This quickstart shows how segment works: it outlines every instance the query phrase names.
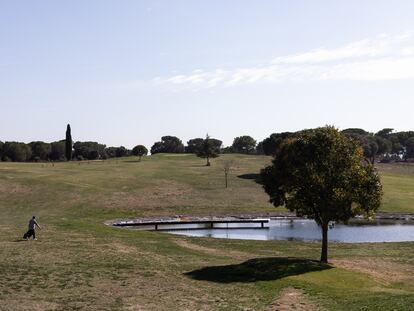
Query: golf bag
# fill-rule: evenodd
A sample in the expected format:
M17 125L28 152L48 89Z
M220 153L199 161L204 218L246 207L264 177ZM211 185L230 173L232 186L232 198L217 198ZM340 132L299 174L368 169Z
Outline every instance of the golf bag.
M23 235L23 239L27 239L31 237L33 235L34 238L35 236L34 230L29 230Z

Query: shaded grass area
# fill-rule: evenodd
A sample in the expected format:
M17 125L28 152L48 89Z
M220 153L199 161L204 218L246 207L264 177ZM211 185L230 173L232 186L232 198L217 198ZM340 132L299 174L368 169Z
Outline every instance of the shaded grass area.
M207 267L186 273L190 277L197 280L204 280L221 283L242 282L248 282L265 281L278 280L290 276L298 275L309 272L333 268L330 265L322 264L317 261L305 259L284 257L276 257L274 258L260 258L250 259L242 263L223 266L217 266Z
M408 306L414 305L414 278L412 272L414 265L414 243L342 244L331 244L330 255L333 260L330 265L320 265L317 261L320 250L320 244L283 241L250 241L179 237L161 233L131 231L108 227L102 224L104 220L123 217L187 214L222 214L277 211L267 202L267 198L256 181L258 170L269 162L269 158L258 156L226 155L214 160L211 168L203 166L205 160L189 155L158 155L139 162L132 158L98 162L44 164L40 163L0 163L0 276L0 310L261 310L265 310L287 286L303 290L312 302L328 310L409 310ZM411 196L414 192L411 168L405 170L398 166L380 167L385 191L383 211L413 211ZM45 228L37 233L39 241L19 242L33 213ZM222 163L228 156L234 160L235 166L229 177L229 188L225 190Z

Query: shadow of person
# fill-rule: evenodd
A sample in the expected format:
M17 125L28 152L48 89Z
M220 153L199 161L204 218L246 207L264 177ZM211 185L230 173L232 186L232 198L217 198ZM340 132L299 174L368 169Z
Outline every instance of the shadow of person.
M223 266L215 266L207 267L185 273L189 277L196 280L204 280L219 283L246 282L264 281L275 280L290 276L303 274L309 272L325 270L333 267L328 264L322 264L318 261L306 259L290 257L276 257L274 258L259 258L251 259L242 263Z

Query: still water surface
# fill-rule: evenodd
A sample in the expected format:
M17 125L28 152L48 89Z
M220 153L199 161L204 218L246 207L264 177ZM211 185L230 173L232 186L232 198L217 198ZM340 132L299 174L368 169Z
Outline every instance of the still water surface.
M227 229L225 224L220 226L223 228L207 229L206 228L186 230L188 229L167 231L168 232L174 234L198 237L206 237L236 239L257 240L288 240L311 241L317 241L321 240L321 230L313 220L303 219L286 220L285 219L270 220L266 229ZM357 243L364 242L393 242L414 241L414 222L396 221L380 221L368 222L360 220L355 220L347 225L337 224L329 230L328 235L329 240L333 242Z

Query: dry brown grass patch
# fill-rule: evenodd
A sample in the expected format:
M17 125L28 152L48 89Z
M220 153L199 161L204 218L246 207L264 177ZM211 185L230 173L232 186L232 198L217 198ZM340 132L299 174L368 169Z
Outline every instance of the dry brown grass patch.
M0 183L0 197L1 195L20 194L27 194L31 192L31 189L28 187L15 182L8 181L2 180Z
M395 282L409 282L414 284L414 275L408 273L404 273L404 267L400 265L394 263L383 261L376 259L354 260L338 259L334 259L329 261L336 266L342 268L362 273L367 274L374 278L377 281L385 285L388 285Z
M298 289L292 288L289 287L283 290L280 296L268 309L268 311L290 311L294 310L301 311L312 311L321 310L321 308L316 307L307 297L304 292Z
M14 299L2 299L0 306L0 311L41 311L62 310L61 306L56 303L45 301L37 301L31 298L29 302L28 298L20 300Z
M128 254L133 253L137 251L136 247L135 247L121 243L117 242L114 242L109 245L114 249L114 252L120 252L118 253Z

